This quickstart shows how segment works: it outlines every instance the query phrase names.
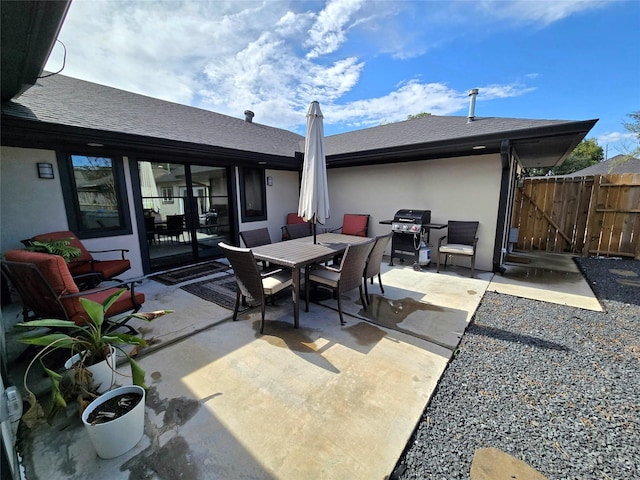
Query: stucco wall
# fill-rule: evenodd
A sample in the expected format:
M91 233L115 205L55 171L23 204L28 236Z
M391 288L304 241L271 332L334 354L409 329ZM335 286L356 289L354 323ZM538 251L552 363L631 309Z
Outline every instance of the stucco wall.
M239 230L242 231L266 227L268 228L272 241L280 241L281 237L281 228L284 224L288 213L297 211L299 190L298 172L283 171L277 170L266 170L266 177L271 177L274 184L266 186L267 208L267 220L265 221L239 223ZM238 193L237 204L240 205L239 188ZM240 210L237 218L241 220Z
M445 223L449 220L479 220L479 248L476 265L480 269L491 271L500 185L501 162L497 154L456 159L447 159L385 165L330 169L328 174L331 214L326 226L339 228L344 213L367 213L371 215L369 236L381 235L390 231L390 225L379 225L379 221L392 218L397 210L402 208L431 209L433 223ZM0 251L21 247L20 240L40 233L68 228L54 151L2 147L0 167ZM279 241L287 213L298 211L298 173L268 169L265 174L273 178L273 185L266 187L268 220L259 222L240 223L240 230L268 227L272 240ZM89 239L84 241L90 250L129 248L132 268L127 277L143 275L136 226L133 221L133 234L103 239ZM54 165L56 180L44 180L37 177L36 162L48 162ZM432 230L431 243L436 244L439 236L445 234L446 230ZM127 189L131 192L131 181L128 168L125 163ZM131 202L130 212L132 219L135 213ZM133 202L131 193L128 199Z
M1 148L0 173L0 251L23 247L19 240L50 231L68 230L68 224L56 158L55 151L7 147ZM142 265L135 221L133 221L133 234L114 237L82 240L86 247L92 251L124 248L131 250L126 256L131 262L132 268L120 278L131 278L143 275ZM36 162L53 163L55 180L38 179ZM131 181L125 158L125 170L127 189L131 193ZM95 254L96 259L114 258L112 254ZM135 214L130 203L130 215L133 220ZM129 192L128 199L132 203L132 196Z
M432 223L445 223L449 220L476 220L480 222L478 232L479 239L476 268L491 271L500 187L501 163L498 155L486 155L455 159L446 159L362 167L330 169L328 175L331 215L327 226L340 227L344 213L367 213L371 215L369 237L390 232L390 225L379 225L379 220L392 219L397 210L406 208L431 210ZM432 230L430 240L435 246L439 237L446 234L445 230ZM456 261L462 264L465 260L458 257Z

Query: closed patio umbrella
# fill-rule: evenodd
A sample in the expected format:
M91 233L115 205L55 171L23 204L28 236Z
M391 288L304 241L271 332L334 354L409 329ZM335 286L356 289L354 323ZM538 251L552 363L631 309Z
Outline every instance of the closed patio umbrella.
M313 223L313 231L314 243L316 243L316 227L317 223L323 224L330 215L327 180L324 141L323 116L318 102L313 100L307 113L307 125L303 168L298 211L298 215L308 222Z
M154 212L158 212L160 208L158 200L158 193L152 166L151 162L142 161L144 162L139 162L140 182L141 192L143 203L143 208L153 210Z

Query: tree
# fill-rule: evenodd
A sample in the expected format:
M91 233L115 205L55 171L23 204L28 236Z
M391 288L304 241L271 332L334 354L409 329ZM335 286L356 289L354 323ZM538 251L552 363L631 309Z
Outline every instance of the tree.
M623 122L623 126L632 136L629 144L624 145L625 154L626 156L623 161L633 157L640 158L640 110L626 115L632 119L628 122Z
M409 120L431 116L431 113L425 112L421 112L423 113L415 114L409 114L407 118L407 120Z
M585 139L576 147L560 166L549 168L535 168L529 170L529 176L556 175L564 175L569 174L596 164L604 160L604 152L602 147L600 147L595 139Z

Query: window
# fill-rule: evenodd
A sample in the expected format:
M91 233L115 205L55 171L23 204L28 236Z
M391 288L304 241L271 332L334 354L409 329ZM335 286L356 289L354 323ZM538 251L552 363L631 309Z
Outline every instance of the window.
M242 221L245 222L267 220L266 205L265 174L264 169L255 168L240 168L240 189L241 211Z
M174 203L173 192L173 187L162 187L162 203L167 204L172 204Z
M121 159L71 154L59 156L59 166L68 219L69 226L79 237L86 238L131 233L130 219L128 213L126 192L124 184L123 165Z

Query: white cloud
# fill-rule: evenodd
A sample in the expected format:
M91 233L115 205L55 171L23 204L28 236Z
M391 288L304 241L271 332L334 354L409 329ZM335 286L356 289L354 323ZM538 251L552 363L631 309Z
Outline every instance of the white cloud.
M547 22L587 7L581 2L542 2L551 12L545 13L531 2L500 2L500 9L492 2L481 2L478 7L467 2L366 2L362 0L329 0L325 3L280 0L264 1L225 1L205 2L196 0L157 2L117 0L73 0L59 38L68 46L67 64L63 74L159 98L209 109L241 118L245 109L254 110L256 122L301 131L304 127L305 113L311 100L320 100L328 122L364 126L406 119L407 115L427 111L437 115L453 114L465 109L468 103L467 91L455 91L443 83L419 82L415 75L398 85L377 86L376 91L386 92L373 98L362 97L356 101L346 99L365 79L367 61L379 55L407 58L420 54L452 35L460 23L476 21L474 8L489 9L530 21ZM482 86L479 101L523 95L531 91L530 87L515 83ZM62 49L56 48L47 66L47 70L57 70L62 64ZM432 40L424 38L422 31L431 32Z
M597 137L597 141L599 145L604 145L613 143L622 142L634 139L634 135L629 132L609 132L604 134Z
M316 58L336 51L346 39L346 30L345 26L350 23L352 15L358 12L363 2L362 0L329 0L325 8L318 13L316 20L309 31L309 38L304 44L311 49L307 54L307 58Z
M490 0L476 3L478 9L487 15L499 19L509 19L521 23L536 24L541 26L545 26L568 17L579 12L600 8L612 2L612 0L567 0L545 1L521 0L506 1L504 0Z

